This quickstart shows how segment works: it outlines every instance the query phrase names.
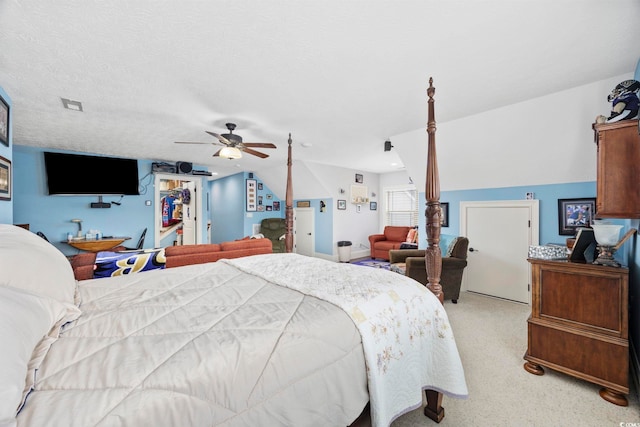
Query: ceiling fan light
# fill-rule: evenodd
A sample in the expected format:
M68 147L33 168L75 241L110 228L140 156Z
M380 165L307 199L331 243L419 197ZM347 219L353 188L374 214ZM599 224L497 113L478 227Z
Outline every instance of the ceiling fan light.
M234 147L224 147L220 150L219 157L229 159L238 159L242 157L242 153L241 152L238 148Z

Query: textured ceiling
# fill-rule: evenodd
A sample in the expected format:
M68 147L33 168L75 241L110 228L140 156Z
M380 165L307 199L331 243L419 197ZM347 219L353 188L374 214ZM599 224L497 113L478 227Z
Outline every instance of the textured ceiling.
M13 99L13 143L167 161L190 161L225 175L242 170L258 170L285 164L287 135L292 132L296 159L373 172L389 172L403 166L395 151L383 152L383 142L391 136L426 127L426 88L432 75L436 89L436 118L440 123L633 71L640 54L640 2L635 0L531 1L343 1L72 1L0 0L0 84ZM219 146L178 144L173 141L215 141L205 130L222 133L226 122L236 122L236 131L245 141L272 142L279 146L266 161L249 157L234 161L211 157ZM82 101L84 113L63 109L61 98Z

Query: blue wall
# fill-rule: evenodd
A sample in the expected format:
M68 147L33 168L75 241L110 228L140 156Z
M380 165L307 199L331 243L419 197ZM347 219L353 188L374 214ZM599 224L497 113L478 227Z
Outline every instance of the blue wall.
M596 182L591 182L539 185L485 189L450 191L441 192L440 202L449 202L449 227L442 227L442 234L459 235L460 226L459 222L461 201L488 201L511 200L524 200L526 192L533 192L535 199L539 200L540 210L539 214L540 226L540 234L539 238L540 244L553 243L565 243L568 236L558 234L558 199L575 198L596 198ZM420 193L421 218L420 223L420 247L424 249L427 245L424 231L426 222L424 212L426 204L425 193Z
M155 204L154 177L151 172L152 160L138 160L139 185L140 196L124 196L121 201L119 196L103 196L104 202L119 201L121 206L114 205L107 209L90 209L90 203L98 201L98 196L49 196L47 188L43 151L70 152L61 150L46 149L18 145L13 147L14 192L13 215L13 223L27 223L33 232L42 231L48 239L66 255L77 254L77 250L64 243L68 232L77 232L77 225L69 221L73 218L83 219L82 230L96 229L101 231L103 235L130 236L131 240L124 244L128 246L134 246L144 229L148 228L144 248L152 248L154 244L154 224ZM150 206L146 205L145 201L151 201ZM69 179L83 179L73 176ZM203 237L207 230L204 226Z
M311 208L315 210L314 218L315 252L333 256L334 243L333 236L333 210L334 203L333 198L324 198L322 199L303 199L306 201L310 201ZM324 212L321 212L321 202L325 202L325 207ZM294 200L293 205L295 210L297 200Z
M13 132L13 115L11 110L12 104L11 99L1 86L0 89L0 95L9 106L9 148L2 143L0 143L0 156L12 162ZM15 187L14 187L11 200L0 200L0 223L14 223L13 216L13 200L15 200ZM12 169L16 166L12 164Z
M257 185L262 185L262 189L257 189L257 196L261 198L264 211L246 212L246 179L250 179L248 171L236 174L210 182L211 203L210 212L210 218L212 226L212 243L218 243L240 239L253 234L253 224L259 224L264 218L284 218L285 212L284 203L254 174ZM267 206L273 207L273 202L278 202L281 208L276 211L266 211Z
M13 146L14 164L14 194L18 195L14 200L14 223L28 223L33 232L42 231L52 243L68 256L79 252L62 241L66 240L67 232L77 232L77 225L69 221L73 218L83 219L82 230L96 229L102 231L103 235L130 236L133 240L126 242L128 246L135 245L144 228L148 228L144 246L148 248L153 247L154 217L154 201L153 178L150 173L151 161L139 160L140 196L126 196L120 201L122 205L104 209L92 209L89 204L98 200L97 196L48 196L44 164L43 149L23 146ZM104 196L104 202L119 201L120 196ZM151 206L145 206L145 200L151 200ZM82 179L82 177L72 177L69 179Z

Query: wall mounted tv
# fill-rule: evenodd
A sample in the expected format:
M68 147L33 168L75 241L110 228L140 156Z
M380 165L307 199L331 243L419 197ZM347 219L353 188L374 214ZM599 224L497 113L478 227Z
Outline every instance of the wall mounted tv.
M49 195L139 195L138 166L138 160L130 159L50 152L44 152L45 168Z

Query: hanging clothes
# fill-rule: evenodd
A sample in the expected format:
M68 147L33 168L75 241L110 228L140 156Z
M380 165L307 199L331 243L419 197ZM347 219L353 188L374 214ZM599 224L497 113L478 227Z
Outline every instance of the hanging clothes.
M174 203L176 199L173 195L168 195L161 198L162 214L162 226L167 227L180 221L177 218L177 221L174 217L174 210L175 208Z

